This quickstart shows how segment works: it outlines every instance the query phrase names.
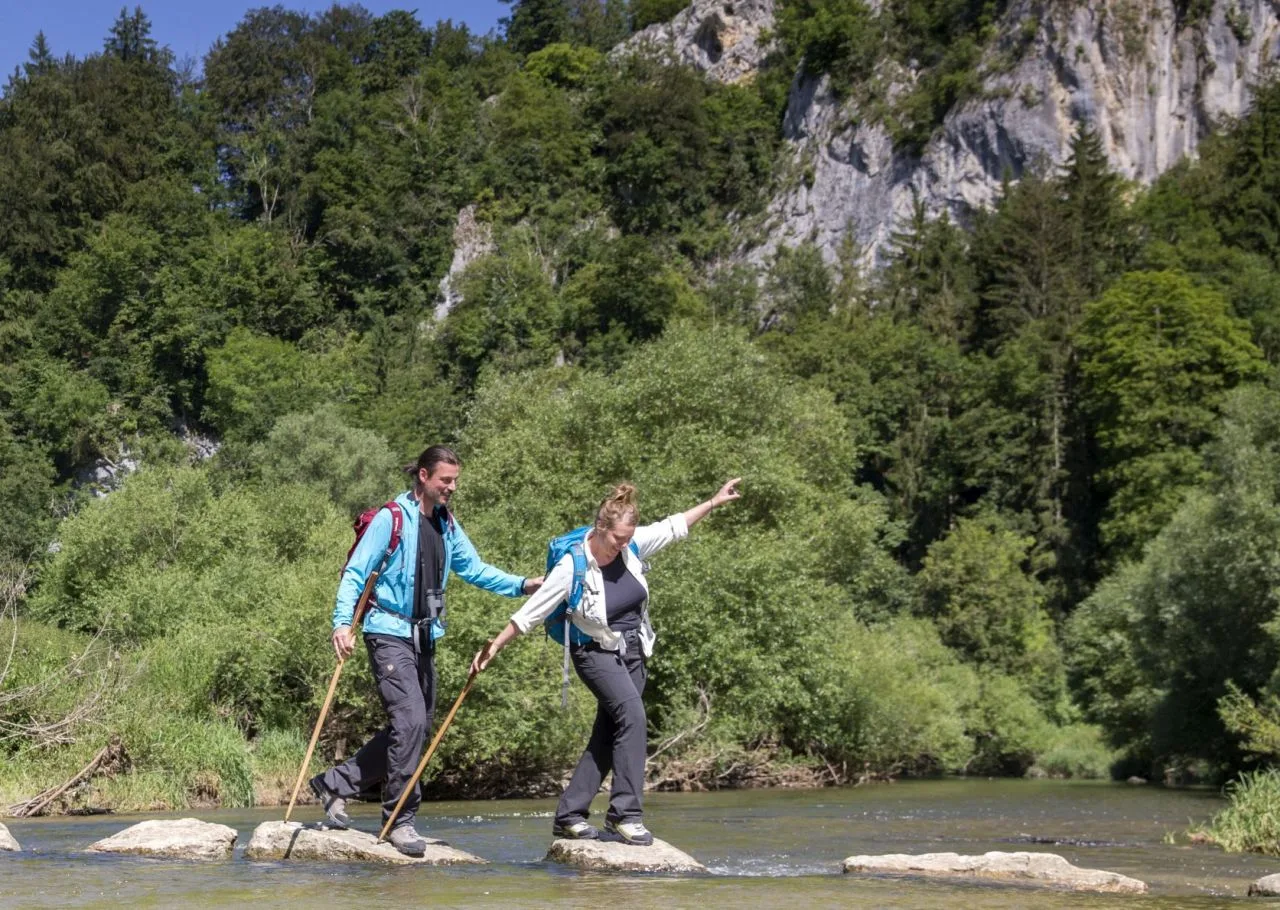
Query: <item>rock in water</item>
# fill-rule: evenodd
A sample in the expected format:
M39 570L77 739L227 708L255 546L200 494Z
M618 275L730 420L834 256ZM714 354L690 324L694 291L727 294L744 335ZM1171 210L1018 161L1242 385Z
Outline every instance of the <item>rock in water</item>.
M204 860L226 859L231 855L237 836L236 830L228 826L205 822L192 818L173 820L149 820L134 825L112 836L99 841L87 848L89 852L130 854Z
M325 862L368 862L388 864L425 864L430 865L483 864L487 861L431 838L424 838L428 843L423 857L411 857L401 853L389 843L378 843L376 835L360 831L311 828L296 822L273 821L259 824L245 850L245 858L253 860L309 860Z
M1022 852L1009 853L989 852L981 856L968 856L949 853L914 855L853 856L844 861L844 872L850 873L913 875L959 879L987 879L1046 885L1070 890L1115 893L1145 893L1148 887L1144 882L1112 872L1076 867L1057 854Z
M659 872L677 873L706 872L706 868L687 854L664 841L656 838L651 846L639 847L616 841L565 839L556 839L551 846L545 860L594 871Z
M1258 880L1251 885L1249 889L1249 896L1271 897L1280 896L1280 873L1266 876Z
M13 836L11 835L6 826L0 823L0 851L20 851L21 847Z

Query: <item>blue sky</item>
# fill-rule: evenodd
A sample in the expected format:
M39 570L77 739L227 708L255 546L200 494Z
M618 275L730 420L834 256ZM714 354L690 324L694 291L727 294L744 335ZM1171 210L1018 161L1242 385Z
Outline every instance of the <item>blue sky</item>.
M0 86L18 65L26 61L28 50L36 33L43 29L56 58L70 52L79 58L101 50L104 37L125 3L121 0L0 0ZM262 0L258 2L203 2L199 0L129 0L128 9L140 4L152 23L152 35L161 45L168 45L179 60L186 56L201 59L217 38L234 28L246 10L279 3L287 8L315 12L328 8L333 3L302 0ZM415 9L418 20L428 26L442 18L465 23L474 31L484 33L496 27L499 19L507 14L510 7L498 0L427 0L391 2L368 0L360 4L371 12L379 15L393 9Z

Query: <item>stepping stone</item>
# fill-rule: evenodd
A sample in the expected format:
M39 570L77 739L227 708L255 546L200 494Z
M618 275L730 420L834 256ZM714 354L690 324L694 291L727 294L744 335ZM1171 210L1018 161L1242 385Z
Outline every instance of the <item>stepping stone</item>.
M401 853L388 842L378 843L376 835L356 830L340 830L305 826L297 822L274 821L261 823L255 830L245 852L245 858L252 860L311 860L325 862L367 862L387 864L420 864L429 865L486 864L486 860L452 847L442 841L428 838L425 856L411 857Z
M1147 891L1146 883L1112 872L1076 867L1059 855L1047 853L1015 852L989 852L981 856L968 856L951 853L940 853L916 855L897 854L877 856L851 856L843 862L844 873L852 873L924 876L933 878L994 880L1043 885L1075 891L1140 894Z
M228 826L205 822L192 818L173 820L149 820L134 825L112 836L96 842L87 848L88 852L128 854L202 860L216 860L230 857L237 837L236 830Z
M1264 876L1252 884L1249 889L1249 896L1271 897L1280 896L1280 873Z
M570 839L558 839L553 842L545 859L586 870L601 871L688 873L707 871L706 867L687 854L664 841L656 838L651 846L636 846L617 841Z
M20 851L21 847L16 840L10 833L5 825L0 824L0 851Z

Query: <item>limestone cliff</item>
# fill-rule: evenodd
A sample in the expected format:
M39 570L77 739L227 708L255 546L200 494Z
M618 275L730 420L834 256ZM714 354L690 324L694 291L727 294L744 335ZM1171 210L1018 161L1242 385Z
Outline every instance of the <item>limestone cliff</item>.
M918 195L933 216L947 210L962 222L968 213L995 201L1005 172L1016 178L1039 161L1051 166L1063 162L1077 125L1086 123L1099 133L1113 166L1125 176L1144 184L1196 150L1217 119L1246 112L1253 82L1280 54L1280 4L1272 0L1217 0L1208 16L1196 23L1179 23L1172 0L1101 0L1069 4L1020 0L1006 13L1002 37L992 46L982 95L952 110L921 152L896 149L883 125L861 116L854 103L837 100L827 80L798 76L791 89L784 128L791 175L768 206L768 217L744 239L743 258L766 263L778 247L814 240L832 262L850 233L867 262L873 261ZM774 25L770 0L698 0L667 25L650 27L631 43L667 44L675 56L726 82L747 79L767 51L757 43Z

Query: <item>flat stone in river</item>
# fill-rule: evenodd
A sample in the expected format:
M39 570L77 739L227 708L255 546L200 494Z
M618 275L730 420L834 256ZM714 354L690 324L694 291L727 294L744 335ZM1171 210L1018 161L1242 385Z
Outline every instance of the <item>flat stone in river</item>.
M1076 867L1059 855L1047 853L1017 852L989 852L981 856L969 856L952 853L939 853L915 855L899 854L876 856L851 856L843 864L845 873L882 874L954 879L981 879L1043 885L1075 891L1141 894L1148 890L1144 882L1108 871Z
M651 846L636 846L617 841L569 839L556 839L551 846L545 860L593 871L656 872L675 873L707 872L706 868L687 854L664 841L656 838Z
M0 851L7 851L12 852L21 850L20 846L14 837L11 835L6 826L0 823Z
M1264 876L1251 885L1248 892L1250 896L1272 897L1280 896L1280 873Z
M412 857L401 853L389 843L377 841L376 835L356 830L342 830L307 827L297 822L274 821L261 823L255 830L245 852L245 858L252 860L304 860L324 862L366 862L388 864L450 865L455 864L485 864L486 860L457 849L439 840L424 838L428 843L423 857Z
M96 842L86 849L90 852L127 854L203 860L216 860L230 857L237 837L236 830L228 826L205 822L192 818L171 820L152 820L141 822Z

